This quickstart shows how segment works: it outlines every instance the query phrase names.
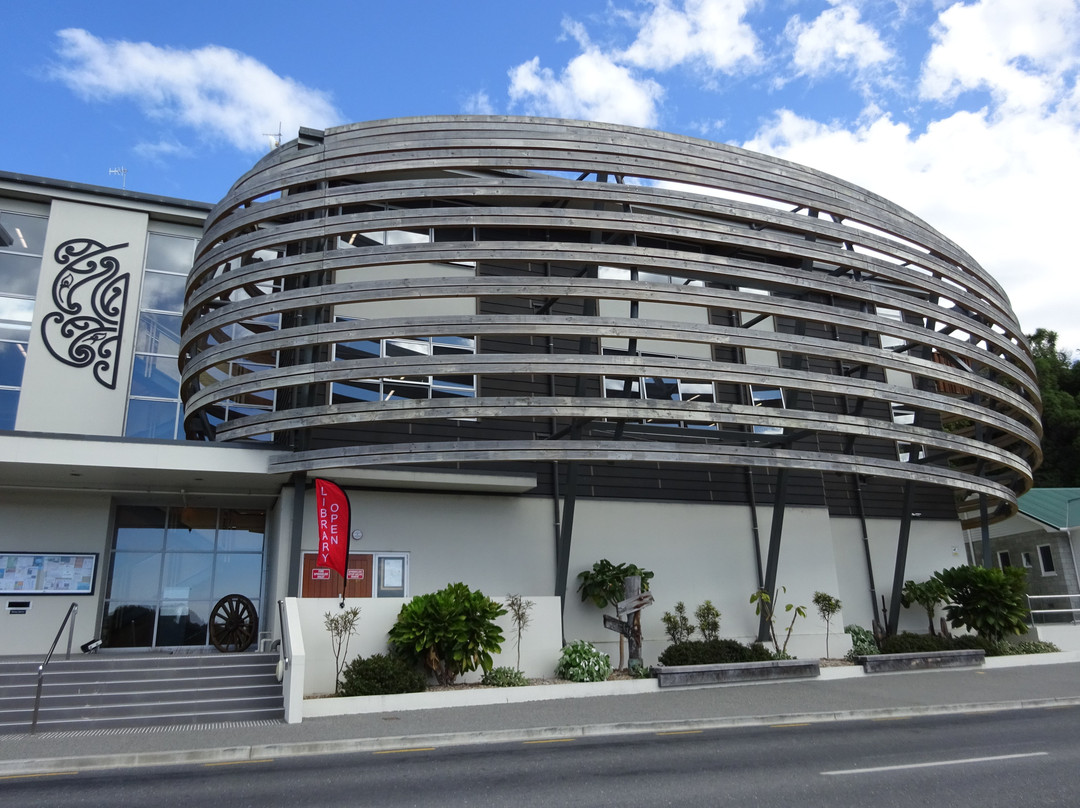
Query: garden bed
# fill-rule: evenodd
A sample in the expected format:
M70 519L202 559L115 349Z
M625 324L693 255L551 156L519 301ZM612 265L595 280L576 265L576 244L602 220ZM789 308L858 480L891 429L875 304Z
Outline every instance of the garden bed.
M921 652L871 655L857 657L866 673L894 672L940 668L975 667L985 664L985 651L981 649L965 649L963 650L948 650L929 652Z
M651 670L660 688L682 686L709 685L807 678L820 676L819 660L782 660L694 665L655 666Z

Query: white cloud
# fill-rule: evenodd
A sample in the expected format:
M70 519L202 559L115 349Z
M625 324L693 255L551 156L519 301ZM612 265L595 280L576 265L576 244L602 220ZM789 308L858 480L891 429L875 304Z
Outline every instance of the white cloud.
M509 93L512 102L522 105L528 114L584 119L646 127L655 126L658 119L657 106L664 92L655 80L638 78L627 67L617 64L611 58L590 45L584 52L571 60L559 75L541 65L538 56L511 69Z
M487 115L495 114L495 109L489 96L485 91L478 91L467 98L463 106L463 110L466 114Z
M651 0L653 7L642 21L635 41L619 55L619 59L642 68L664 71L685 63L700 63L711 71L732 72L742 65L754 65L761 61L759 40L750 26L742 20L746 13L758 0L685 0L680 9L667 0Z
M1062 255L1061 234L1074 231L1073 190L1080 185L1080 125L1071 112L1042 115L1030 112L993 116L987 109L975 112L960 111L933 123L921 135L882 113L854 128L823 124L783 110L744 146L818 168L865 187L916 213L975 257L1006 290L1027 333L1040 326L1057 328L1060 345L1080 349L1080 320L1075 316L1078 300L1074 266Z
M1051 102L1061 91L1066 75L1077 67L1080 38L1080 5L1074 0L982 0L971 5L956 4L944 11L932 30L934 44L923 66L919 91L924 98L949 102L963 91L977 89L990 90L996 102L1010 108L1037 108Z
M282 132L295 133L301 125L320 128L340 122L343 116L332 104L328 95L278 75L257 60L236 51L216 46L187 50L159 47L146 42L106 41L78 28L58 31L60 63L51 74L85 98L93 100L130 99L139 104L149 115L195 129L208 139L221 139L243 151L258 152L267 149L267 132L275 131L280 121Z
M815 77L852 68L862 71L893 59L893 54L873 27L860 20L859 10L849 2L834 2L833 7L823 11L813 22L805 23L797 14L789 20L785 33L794 46L793 62L798 74Z
M189 157L193 156L191 149L175 140L161 140L156 143L143 142L138 144L134 147L135 153L144 158L156 162L161 162L164 158L173 157Z

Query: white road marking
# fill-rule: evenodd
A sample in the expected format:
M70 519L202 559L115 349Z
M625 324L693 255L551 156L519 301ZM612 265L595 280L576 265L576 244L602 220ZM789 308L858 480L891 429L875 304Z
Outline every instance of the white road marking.
M821 772L822 775L841 775L860 774L921 768L968 764L1041 756L1049 755L1049 752L1039 752L963 759L878 767L828 771Z

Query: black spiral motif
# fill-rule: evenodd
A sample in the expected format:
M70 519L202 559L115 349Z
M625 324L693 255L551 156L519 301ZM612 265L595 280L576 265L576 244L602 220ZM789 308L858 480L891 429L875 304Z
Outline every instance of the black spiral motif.
M93 366L93 373L98 382L109 389L115 389L117 377L116 359L123 323L130 273L120 273L120 262L111 252L127 247L128 243L108 246L91 239L73 239L60 244L53 254L55 262L64 267L53 282L52 297L55 310L42 319L41 333L47 348L56 359L72 367Z

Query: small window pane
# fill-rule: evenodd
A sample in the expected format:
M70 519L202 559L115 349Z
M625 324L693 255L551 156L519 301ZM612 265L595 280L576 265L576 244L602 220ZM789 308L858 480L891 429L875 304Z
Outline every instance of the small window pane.
M0 211L0 227L4 232L0 236L0 249L27 253L39 256L43 254L46 230L48 219L44 217Z
M340 404L355 401L377 401L381 399L378 382L358 382L353 384L337 383L332 383L332 404Z
M162 583L162 594L172 597L178 597L182 591L184 599L209 600L210 594L213 554L205 553L179 552L181 553L166 553L164 563Z
M171 551L190 550L210 550L214 549L217 517L216 509L210 508L198 508L187 507L170 509L168 527L166 533L166 548Z
M0 430L14 430L18 406L19 394L19 390L10 390L0 389Z
M154 602L142 604L124 603L110 603L107 608L107 612L102 628L102 646L108 648L149 647L153 644L156 598Z
M137 438L173 439L177 437L177 430L179 403L174 401L155 401L136 399L130 399L128 406L128 412L125 436Z
M160 550L163 546L166 515L164 507L129 506L118 509L116 515L116 538L115 549L119 551L141 550L145 551Z
M175 399L179 397L180 375L176 357L159 357L138 355L135 357L131 385L131 395L138 396ZM2 356L2 344L0 344L0 356Z
M172 312L183 312L183 307L185 280L184 276L165 274L157 272L148 271L144 274L141 309Z
M262 552L265 526L265 513L261 511L250 511L223 509L221 513L218 536L218 549L233 552Z
M254 600L261 595L262 567L262 555L255 553L239 553L235 554L218 554L215 561L214 592L213 597L215 601L223 596L234 593L241 593Z
M32 298L36 293L41 264L40 257L13 254L0 252L0 294L8 294L21 295Z
M136 342L136 351L143 353L150 353L177 356L179 352L181 315L144 313L139 316L139 326Z
M21 385L25 365L26 351L26 344L21 342L0 342L0 385L4 386L17 387Z
M169 236L153 233L148 235L146 268L180 273L186 275L192 267L196 241L189 238Z
M34 300L8 297L0 297L0 339L5 339L23 342L28 342L30 327L33 318Z
M161 568L162 553L132 552L118 552L114 553L108 596L111 599L149 601L156 601L158 594L158 584Z
M207 644L207 622L211 606L209 602L181 600L183 601L162 601L158 618L156 646L160 647L183 646L199 646Z
M1040 545L1038 549L1043 574L1050 574L1055 572L1055 565L1050 545Z

